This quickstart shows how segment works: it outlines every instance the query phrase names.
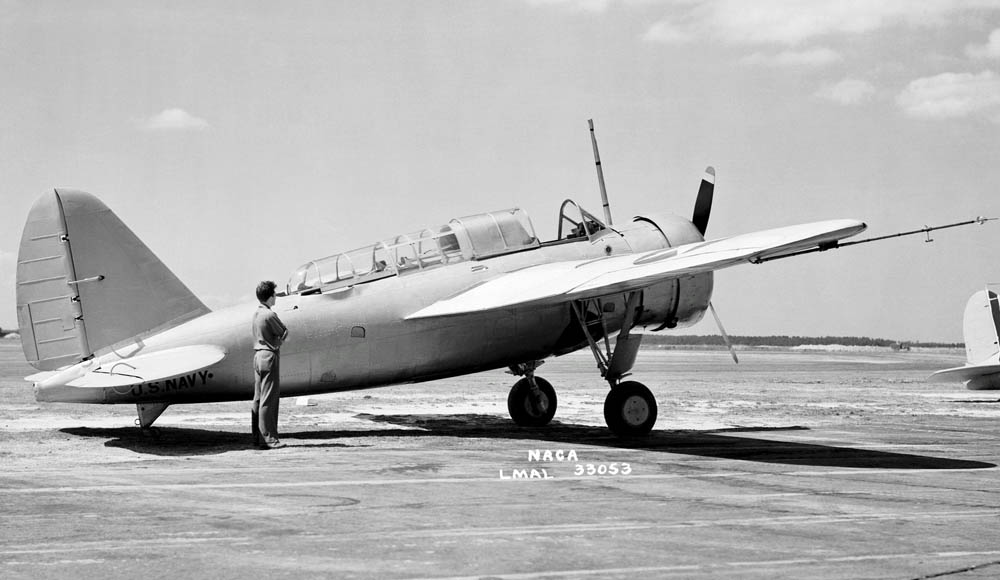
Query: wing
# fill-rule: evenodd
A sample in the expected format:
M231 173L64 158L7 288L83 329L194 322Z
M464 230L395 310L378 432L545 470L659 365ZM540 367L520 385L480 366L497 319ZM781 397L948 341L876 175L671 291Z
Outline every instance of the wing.
M462 314L520 305L543 305L639 289L665 280L702 273L829 244L861 232L867 227L864 223L856 220L833 220L780 228L642 253L589 260L556 262L534 266L505 274L435 303L406 317L410 319Z
M83 388L95 388L118 387L153 381L168 379L202 370L219 362L226 356L226 350L218 346L210 345L194 345L169 349L136 356L108 361L104 360L76 365L65 370L34 374L26 378L42 388L61 386Z

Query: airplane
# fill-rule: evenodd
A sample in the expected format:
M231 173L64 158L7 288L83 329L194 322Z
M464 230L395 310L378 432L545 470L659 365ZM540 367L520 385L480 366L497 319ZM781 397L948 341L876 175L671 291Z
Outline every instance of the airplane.
M603 408L606 425L619 437L648 435L657 418L656 398L643 383L625 379L634 365L645 328L652 332L694 325L711 309L715 270L893 237L840 243L867 228L860 220L840 219L795 225L705 241L715 186L715 169L706 168L690 219L669 213L647 213L613 225L592 124L591 133L604 207L603 220L568 198L560 206L556 239L541 241L525 211L514 208L455 218L443 224L381 239L361 248L310 261L294 271L273 307L291 332L281 354L281 396L293 397L426 381L503 368L520 377L508 392L508 411L515 425L538 428L549 423L557 410L556 390L535 371L546 358L589 348L609 389ZM145 434L169 405L252 399L253 381L250 322L257 302L212 311L204 305L101 200L84 191L57 189L43 194L29 211L19 250L16 287L18 320L25 359L40 372L30 375L37 401L136 405L138 425Z
M1000 390L1000 302L997 294L987 286L984 290L976 291L967 302L963 318L963 336L965 343L967 365L941 370L934 373L927 379L931 382L964 382L969 390Z

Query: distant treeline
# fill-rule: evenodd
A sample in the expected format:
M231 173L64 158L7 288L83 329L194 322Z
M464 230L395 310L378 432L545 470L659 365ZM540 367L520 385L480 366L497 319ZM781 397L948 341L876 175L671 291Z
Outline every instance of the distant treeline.
M829 336L819 337L784 336L731 336L730 340L735 345L758 347L770 346L777 347L793 347L807 345L830 345L884 347L907 349L911 347L944 348L964 348L964 343L922 342L912 342L878 338ZM642 346L724 346L725 343L721 335L671 335L643 334ZM18 329L0 329L0 338Z
M835 336L813 337L791 336L729 336L733 344L753 347L760 346L789 347L808 345L836 345L902 348L919 347L948 348L964 348L964 343L918 342L900 341L896 340L864 337L847 337ZM725 343L721 335L664 335L645 334L641 343L645 346L724 346Z

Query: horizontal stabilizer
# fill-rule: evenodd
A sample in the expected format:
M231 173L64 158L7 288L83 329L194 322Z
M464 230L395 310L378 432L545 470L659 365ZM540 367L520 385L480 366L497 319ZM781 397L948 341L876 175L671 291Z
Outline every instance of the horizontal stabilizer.
M36 373L23 378L25 379L23 380L34 383L39 383L43 382L47 379L56 375L59 374L59 371L44 371Z
M843 219L797 225L641 253L588 260L555 262L530 267L499 276L411 314L408 319L455 315L516 306L539 306L636 290L670 279L694 275L754 261L770 256L819 246L860 233L867 227L862 221Z
M221 347L212 345L195 345L175 348L132 357L86 361L62 371L51 373L39 373L27 379L42 378L41 382L35 381L40 390L56 387L97 388L120 387L169 379L199 371L218 363L227 355L226 350Z
M986 364L982 365L971 365L941 370L934 373L927 379L930 382L963 382L990 375L1000 373L1000 364Z

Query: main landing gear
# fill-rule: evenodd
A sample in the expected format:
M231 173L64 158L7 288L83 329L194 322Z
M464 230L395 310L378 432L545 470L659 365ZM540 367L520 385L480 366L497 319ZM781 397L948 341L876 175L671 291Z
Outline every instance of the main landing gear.
M613 303L603 303L599 298L574 301L572 305L574 316L581 326L602 375L611 387L604 404L604 416L607 425L612 432L621 437L637 437L646 435L652 430L657 418L657 404L654 396L646 386L636 381L622 381L634 365L642 335L630 335L636 315L640 309L641 290L627 293L625 316L613 350L610 344L604 313L613 311ZM556 411L556 394L550 383L533 373L543 361L533 361L510 367L512 374L524 376L511 389L508 399L508 411L517 425L537 427L548 424ZM603 339L603 347L593 338L595 334Z
M612 432L621 437L633 437L647 435L654 425L657 418L657 405L654 396L645 385L635 381L625 381L612 386L611 390L606 397L604 408L605 421Z
M657 418L657 404L654 396L646 386L636 381L622 381L634 365L642 337L641 333L631 336L630 332L634 325L635 317L640 310L641 291L632 291L626 295L625 315L613 351L610 344L605 318L606 306L599 298L577 301L573 303L574 313L582 327L603 378L608 381L611 389L606 398L604 406L604 416L607 425L612 432L621 437L633 437L644 436L652 430ZM603 346L593 338L594 334L603 338ZM589 327L600 326L598 333L591 332Z

